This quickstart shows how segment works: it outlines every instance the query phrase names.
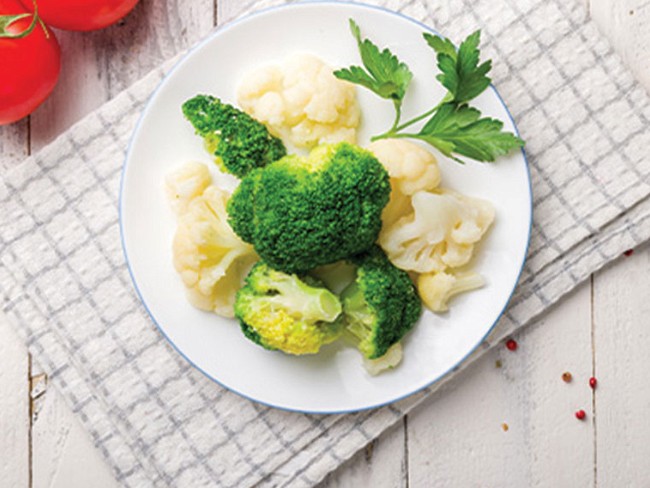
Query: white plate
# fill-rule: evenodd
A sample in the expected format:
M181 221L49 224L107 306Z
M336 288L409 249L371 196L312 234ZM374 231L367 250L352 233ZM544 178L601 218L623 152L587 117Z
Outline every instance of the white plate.
M440 157L444 186L492 201L496 208L498 219L481 247L474 266L488 281L487 287L454 299L450 313L438 316L427 311L404 342L404 361L397 369L372 378L364 371L358 351L336 344L325 347L317 356L295 357L265 350L244 338L236 322L194 309L185 299L183 286L172 265L171 244L176 224L163 192L163 178L172 168L191 160L211 162L199 139L181 113L181 103L199 93L211 93L235 104L235 86L248 69L300 50L317 54L336 68L361 62L347 23L351 17L359 23L363 33L380 46L387 46L409 65L415 75L404 108L404 120L429 108L445 94L434 77L437 71L434 54L421 37L427 27L401 15L381 9L358 4L313 2L266 10L220 28L182 60L163 81L150 100L135 131L124 167L120 208L123 245L134 283L149 314L169 341L188 361L220 384L250 399L284 409L325 413L361 410L395 401L428 386L456 367L480 344L501 315L513 291L525 259L531 221L531 196L528 170L523 152L516 152L494 164L467 163L464 167ZM382 132L392 123L392 105L361 88L357 89L364 117L359 143L366 143L370 135ZM485 114L503 120L508 131L517 131L498 93L490 88L475 103Z

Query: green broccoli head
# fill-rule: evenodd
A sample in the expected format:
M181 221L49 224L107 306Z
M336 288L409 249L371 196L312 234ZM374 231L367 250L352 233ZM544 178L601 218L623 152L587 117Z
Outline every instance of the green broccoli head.
M415 287L406 272L395 267L380 248L376 246L367 252L354 257L351 261L358 265L357 277L341 294L345 322L348 330L358 341L358 348L367 359L375 359L384 355L390 347L402 339L417 321L421 313L421 302L417 294Z
M258 254L273 267L288 272L302 272L358 254L373 245L381 228L381 212L389 200L390 186L388 173L372 153L347 143L320 145L306 157L291 155L249 174L234 193L228 203L229 224L242 239L254 245Z
M235 303L235 315L239 320L244 335L254 342L268 349L279 350L296 355L317 353L321 346L333 342L343 333L343 321L337 320L342 310L339 299L314 278L307 277L301 278L272 269L267 263L259 262L252 269L246 279L245 286L238 291Z
M281 140L271 135L265 126L244 112L212 96L206 95L197 95L183 104L182 109L184 115L193 126L198 134L204 138L205 147L216 159L217 164L223 169L241 178L255 168L262 167L285 156L286 149Z

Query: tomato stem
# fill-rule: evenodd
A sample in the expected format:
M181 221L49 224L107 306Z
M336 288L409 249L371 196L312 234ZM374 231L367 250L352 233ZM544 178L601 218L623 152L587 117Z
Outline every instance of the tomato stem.
M8 15L0 15L0 38L9 38L14 39L26 37L28 35L32 32L38 23L43 27L46 37L49 38L49 32L38 15L38 8L36 0L33 0L34 10L33 14L27 13ZM8 31L8 27L17 21L30 16L32 16L32 20L27 29L19 33L12 33Z

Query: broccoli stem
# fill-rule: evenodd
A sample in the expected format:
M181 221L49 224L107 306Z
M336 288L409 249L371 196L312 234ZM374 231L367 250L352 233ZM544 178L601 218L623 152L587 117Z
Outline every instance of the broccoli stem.
M347 321L347 330L360 341L359 348L366 358L371 354L373 325L375 318L374 314L370 310L362 290L356 281L347 286L340 296L343 303Z
M273 288L279 293L270 297L269 301L274 304L280 305L288 310L292 310L304 320L332 322L339 316L342 310L341 304L337 297L327 289L320 287L313 287L304 283L294 275L286 275L285 279L280 280L273 282Z

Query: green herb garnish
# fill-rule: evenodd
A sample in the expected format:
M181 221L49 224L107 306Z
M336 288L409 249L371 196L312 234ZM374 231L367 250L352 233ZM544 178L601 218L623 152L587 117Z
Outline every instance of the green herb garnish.
M402 62L386 48L382 51L368 39L362 39L359 26L350 18L350 29L357 42L362 61L366 70L357 66L353 66L335 71L334 75L339 78L365 87L381 97L393 101L396 112L396 118L392 128L396 128L400 118L402 101L412 78L412 73L406 64Z
M391 138L411 138L421 140L433 146L446 156L463 163L456 155L465 156L478 161L491 162L515 149L524 145L524 141L511 133L503 131L503 123L499 120L481 116L481 112L467 104L486 90L491 81L487 75L491 69L491 60L480 63L480 31L475 32L466 38L457 50L450 40L427 33L423 34L425 41L436 53L440 73L436 78L447 89L447 93L439 103L426 112L406 122L401 123L401 107L413 74L406 64L398 59L388 48L382 50L367 39L362 39L359 26L350 18L350 28L357 42L364 67L353 66L335 71L334 76L365 87L383 98L393 100L396 114L393 124L389 130L372 138L372 140ZM404 132L405 129L425 119L429 119L418 132Z

